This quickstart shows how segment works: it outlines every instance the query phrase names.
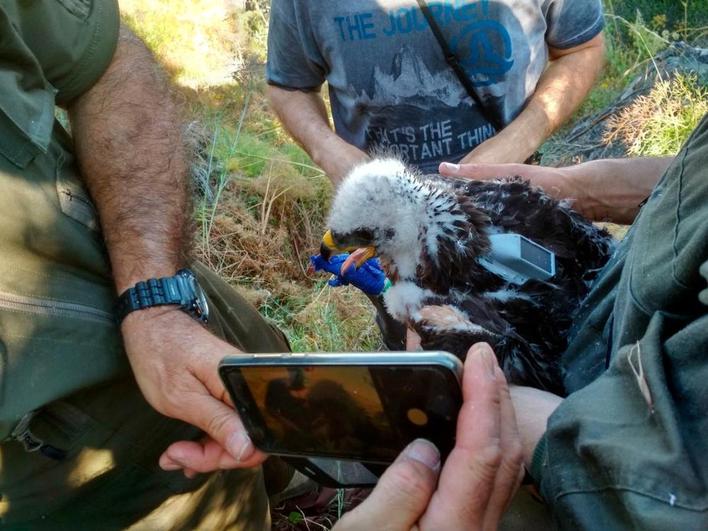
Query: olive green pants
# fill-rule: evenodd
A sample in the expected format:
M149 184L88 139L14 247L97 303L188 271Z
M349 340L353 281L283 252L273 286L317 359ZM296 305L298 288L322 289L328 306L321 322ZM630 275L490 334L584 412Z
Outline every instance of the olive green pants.
M0 362L0 472L0 527L4 529L258 529L269 528L268 504L261 469L224 472L187 479L179 472L164 472L158 466L158 457L172 441L202 437L198 429L159 414L144 401L128 367L113 310L115 300L106 255L92 204L79 179L68 136L56 125L49 151L21 168L0 156ZM210 300L212 331L246 352L286 351L289 347L283 335L268 323L226 283L198 263L193 267Z

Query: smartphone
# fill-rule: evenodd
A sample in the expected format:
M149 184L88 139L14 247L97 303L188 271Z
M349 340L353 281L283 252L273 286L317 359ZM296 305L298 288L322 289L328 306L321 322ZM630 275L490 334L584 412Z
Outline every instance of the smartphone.
M218 367L221 377L255 446L266 453L283 456L305 474L328 486L338 487L371 485L407 444L418 438L425 438L436 444L443 458L454 448L457 415L462 403L461 383L462 365L458 358L446 352L376 352L372 353L299 353L247 354L225 358Z

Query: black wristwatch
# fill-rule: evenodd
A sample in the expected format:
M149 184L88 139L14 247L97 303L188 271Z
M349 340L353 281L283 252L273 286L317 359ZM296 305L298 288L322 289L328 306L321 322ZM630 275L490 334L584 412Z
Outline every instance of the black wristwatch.
M139 282L133 287L128 289L119 296L117 307L117 316L120 323L130 313L134 311L161 305L177 305L181 309L204 324L208 322L209 313L207 300L204 293L192 271L188 269L180 269L175 276L148 280Z

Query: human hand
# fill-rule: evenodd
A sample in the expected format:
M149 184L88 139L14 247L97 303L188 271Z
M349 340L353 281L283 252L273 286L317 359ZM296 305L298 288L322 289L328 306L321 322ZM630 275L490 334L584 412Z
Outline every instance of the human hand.
M421 349L421 338L416 331L409 327L406 327L406 334L405 343L406 351L417 351Z
M310 260L315 271L319 271L323 270L336 275L327 282L332 287L351 284L367 294L376 296L382 293L386 285L386 277L378 259L374 258L368 260L359 267L350 267L343 271L341 269L343 264L349 255L346 253L332 256L329 261L325 260L321 255L310 256Z
M166 470L182 470L189 477L201 472L209 472L214 470L257 466L265 460L266 455L255 449L243 426L219 377L217 369L219 361L225 356L239 353L238 349L219 339L187 314L173 307L156 307L129 314L121 325L126 351L138 384L147 401L159 412L167 416L182 420L203 430L207 435L200 441L179 441L170 445L160 457L160 466Z
M542 142L543 138L536 135L530 135L528 130L516 128L514 122L491 137L478 145L461 160L459 164L469 164L484 163L488 164L521 163L530 157Z
M361 529L422 530L496 529L502 514L523 478L522 449L514 412L506 382L490 346L482 342L473 346L468 353L463 380L464 402L458 418L456 444L440 473L440 457L436 448L428 441L418 440L410 444L382 476L369 498L341 519L335 527L335 531L348 531Z
M517 176L529 181L532 185L541 188L549 195L557 199L573 199L575 209L583 214L584 202L587 195L585 189L576 182L575 174L567 169L515 163L501 164L478 163L462 164L455 164L444 162L439 165L439 173L444 176L475 180L491 180L506 177Z

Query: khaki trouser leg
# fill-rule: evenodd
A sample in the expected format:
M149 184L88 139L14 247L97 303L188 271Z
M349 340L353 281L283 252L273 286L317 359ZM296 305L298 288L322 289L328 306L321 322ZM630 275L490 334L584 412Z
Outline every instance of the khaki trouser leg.
M63 460L52 459L39 452L27 452L18 441L8 442L0 446L0 514L3 524L11 529L123 529L265 529L269 527L268 505L260 469L223 472L189 480L177 472L165 472L158 468L158 456L174 440L200 438L199 430L178 421L161 416L146 403L131 376L81 392L42 408L33 419L30 426L33 437L68 453ZM212 302L214 331L249 351L284 351L288 349L284 336L267 323L233 289L198 263L195 268Z

